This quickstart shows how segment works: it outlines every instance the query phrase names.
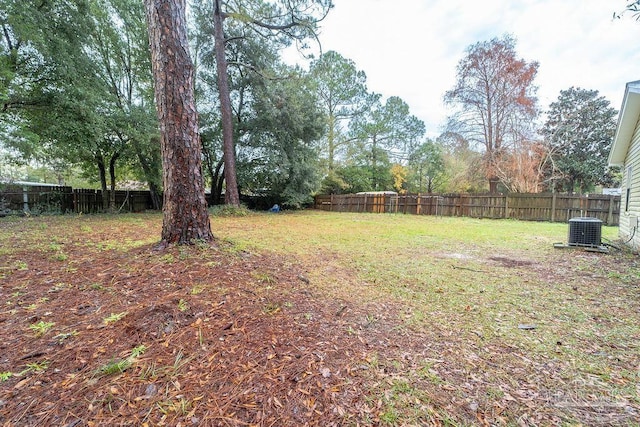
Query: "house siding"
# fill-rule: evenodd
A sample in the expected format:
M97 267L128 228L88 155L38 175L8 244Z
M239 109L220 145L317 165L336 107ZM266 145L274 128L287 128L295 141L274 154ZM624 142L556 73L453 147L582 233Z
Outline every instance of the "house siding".
M619 234L622 239L626 241L632 239L628 244L636 249L640 249L640 230L636 229L634 234L634 227L637 227L637 222L640 217L640 121L636 126L632 140L625 161L622 183L623 184L621 204L621 214ZM631 169L631 177L628 176L629 169ZM627 194L629 194L629 200L627 204ZM626 191L630 188L629 192Z

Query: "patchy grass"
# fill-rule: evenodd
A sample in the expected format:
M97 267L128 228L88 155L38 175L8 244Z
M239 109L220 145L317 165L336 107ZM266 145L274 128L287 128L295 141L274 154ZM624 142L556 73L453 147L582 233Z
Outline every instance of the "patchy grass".
M536 396L553 409L555 419L564 422L580 422L580 412L608 405L617 413L594 417L593 421L626 419L619 398L638 405L637 378L638 346L636 341L640 337L638 289L640 274L637 257L623 253L607 255L553 248L553 243L566 241L568 226L564 224L472 219L363 214L333 214L305 212L281 215L259 215L219 223L218 234L255 250L266 250L298 257L307 265L311 281L335 298L393 303L403 309L399 322L389 334L425 333L440 344L430 345L440 350L430 357L443 360L428 362L438 389L455 388L471 410L478 412L499 404L507 408L512 397L518 393ZM425 369L401 361L403 378L385 375L382 389L372 393L386 405L380 420L393 424L430 423L416 413L424 412L424 398L416 408L407 408L404 399L413 402ZM448 375L460 370L472 378L472 393L464 392ZM610 240L617 239L617 227L603 227L603 238ZM426 413L448 418L443 409L431 405ZM400 393L397 389L398 382L410 385L410 392ZM574 412L570 403L574 398L581 409ZM521 329L520 325L531 325L532 329Z
M502 220L311 212L264 214L217 211L211 218L216 247L196 241L193 246L154 251L161 224L160 214L0 219L0 279L2 294L0 357L0 417L15 425L97 423L241 425L636 425L640 415L640 263L637 255L615 251L608 255L553 248L553 243L566 241L568 225ZM617 228L603 227L603 238L616 240ZM27 411L18 404L28 396L32 405ZM46 333L55 325L58 335Z
M54 322L45 322L41 320L39 322L29 325L29 327L33 332L35 336L36 337L40 337L46 334L55 324ZM32 309L31 306L28 306L27 309Z
M106 324L114 323L120 320L127 315L127 312L123 312L119 313L112 313L108 316L103 319L103 322Z

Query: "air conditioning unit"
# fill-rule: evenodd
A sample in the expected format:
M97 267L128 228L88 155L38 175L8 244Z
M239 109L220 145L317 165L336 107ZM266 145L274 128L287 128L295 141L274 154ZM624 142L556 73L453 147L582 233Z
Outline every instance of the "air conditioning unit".
M569 227L568 246L597 247L601 245L601 237L602 221L597 218L587 217L580 217L576 218L569 219Z

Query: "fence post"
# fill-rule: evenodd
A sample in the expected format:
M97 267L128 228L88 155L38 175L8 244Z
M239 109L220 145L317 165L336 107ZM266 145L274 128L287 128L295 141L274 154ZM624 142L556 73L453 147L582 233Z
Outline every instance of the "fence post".
M506 219L510 216L508 216L509 198L509 194L505 194L504 199L505 199L504 208L504 213L503 218Z
M612 225L613 223L613 211L614 199L613 201L614 196L613 195L609 195L608 201L609 205L608 209L607 224L605 225Z
M26 214L30 212L29 205L29 197L28 192L29 188L28 186L24 186L22 187L23 197L23 212Z
M551 222L555 222L556 210L556 199L557 197L555 192L553 192L552 195L551 214Z

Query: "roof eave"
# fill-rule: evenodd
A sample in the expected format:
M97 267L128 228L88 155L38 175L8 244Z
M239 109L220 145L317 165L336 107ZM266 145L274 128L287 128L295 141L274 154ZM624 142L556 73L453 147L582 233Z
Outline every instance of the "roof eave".
M633 137L636 126L640 117L640 80L627 83L621 108L618 119L618 123L609 156L608 161L609 166L623 166Z

